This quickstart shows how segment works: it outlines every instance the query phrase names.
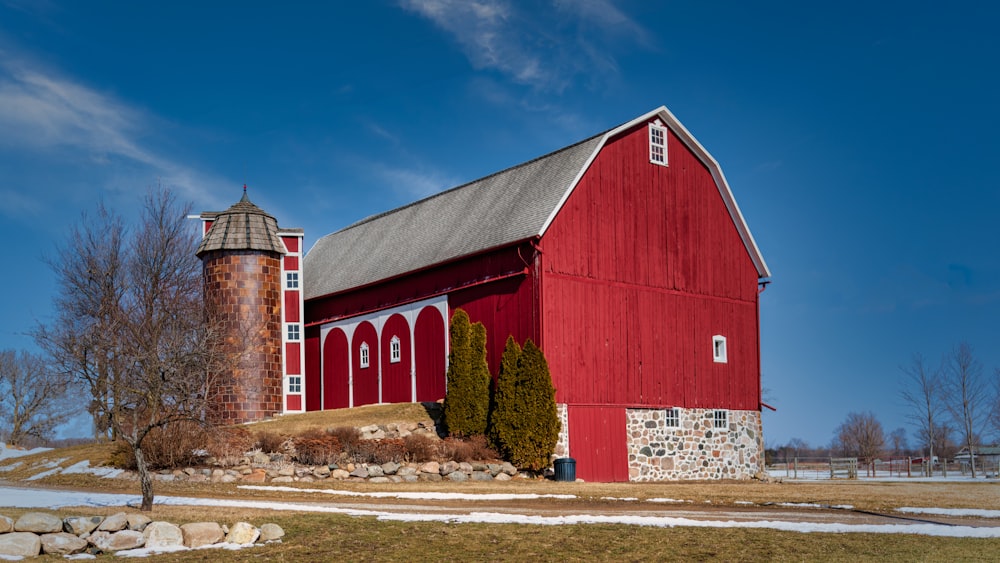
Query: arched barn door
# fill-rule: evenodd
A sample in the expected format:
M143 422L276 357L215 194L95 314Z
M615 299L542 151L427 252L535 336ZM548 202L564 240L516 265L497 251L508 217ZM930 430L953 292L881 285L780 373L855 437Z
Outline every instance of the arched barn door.
M369 321L364 321L355 330L352 343L353 371L353 407L369 404L377 404L379 400L379 350L377 333L373 325Z
M445 340L444 321L440 312L436 307L424 307L419 314L415 326L415 347L416 389L418 402L429 402L436 401L444 397L446 388L445 383Z
M350 391L349 380L349 357L348 340L344 331L339 328L334 328L328 333L324 343L323 354L323 409L345 408L349 406L349 395Z
M381 339L382 391L382 402L387 403L412 402L411 370L411 353L409 325L405 318L398 313L393 315L383 324Z

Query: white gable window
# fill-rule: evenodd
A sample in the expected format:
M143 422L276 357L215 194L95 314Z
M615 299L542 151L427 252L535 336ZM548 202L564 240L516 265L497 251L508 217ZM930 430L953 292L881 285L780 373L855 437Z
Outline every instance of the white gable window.
M713 338L713 358L716 363L727 363L727 354L726 337L719 335L715 335Z
M390 341L390 363L397 363L401 361L401 346L399 337L394 335Z
M679 426L679 409L676 407L665 409L665 422L664 426L673 428Z
M298 272L286 272L286 289L299 289L299 276Z
M728 412L725 410L714 410L713 426L716 428L728 428Z
M666 138L667 140L667 129L658 121L649 125L649 158L652 163L664 166L668 166Z
M361 343L360 348L360 368L369 368L369 347L366 341Z
M287 340L291 342L295 342L300 341L301 333L299 324L287 324Z

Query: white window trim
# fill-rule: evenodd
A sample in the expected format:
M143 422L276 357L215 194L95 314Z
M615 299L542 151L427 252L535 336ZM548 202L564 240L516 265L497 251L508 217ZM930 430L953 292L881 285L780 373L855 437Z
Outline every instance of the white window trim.
M724 410L715 410L713 414L713 428L728 428L729 424L728 417L728 411Z
M399 363L401 360L401 342L398 336L393 335L390 341L390 363Z
M301 342L301 329L298 323L287 323L286 328L286 338L288 342Z
M713 335L713 360L717 363L728 363L727 344L726 337L719 335Z
M368 343L363 341L359 348L359 367L362 369L368 368L370 365L370 355Z
M288 393L292 393L301 394L302 376L298 375L289 375L288 378Z
M299 272L286 272L285 281L285 289L294 290L299 290Z
M667 139L667 128L658 121L649 124L649 158L651 163L662 166L668 166ZM656 142L657 136L660 142Z
M680 426L680 413L677 407L666 408L665 411L664 426L668 428L676 428Z

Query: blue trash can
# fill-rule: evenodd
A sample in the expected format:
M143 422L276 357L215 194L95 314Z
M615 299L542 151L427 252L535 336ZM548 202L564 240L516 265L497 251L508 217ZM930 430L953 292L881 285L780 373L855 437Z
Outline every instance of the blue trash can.
M559 458L554 461L554 481L575 482L576 478L575 473L576 460L573 458Z

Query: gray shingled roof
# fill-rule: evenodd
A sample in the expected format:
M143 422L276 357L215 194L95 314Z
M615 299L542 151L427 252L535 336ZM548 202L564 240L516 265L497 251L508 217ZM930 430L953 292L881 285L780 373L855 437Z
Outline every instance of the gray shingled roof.
M252 203L244 190L243 198L226 211L217 213L203 213L201 217L213 219L212 226L202 239L196 255L200 257L205 253L216 250L251 250L266 251L284 254L285 249L278 234L279 230L276 219Z
M602 140L602 134L550 154L394 210L368 218L318 240L306 256L304 262L304 298L309 299L339 292L489 249L537 236Z

